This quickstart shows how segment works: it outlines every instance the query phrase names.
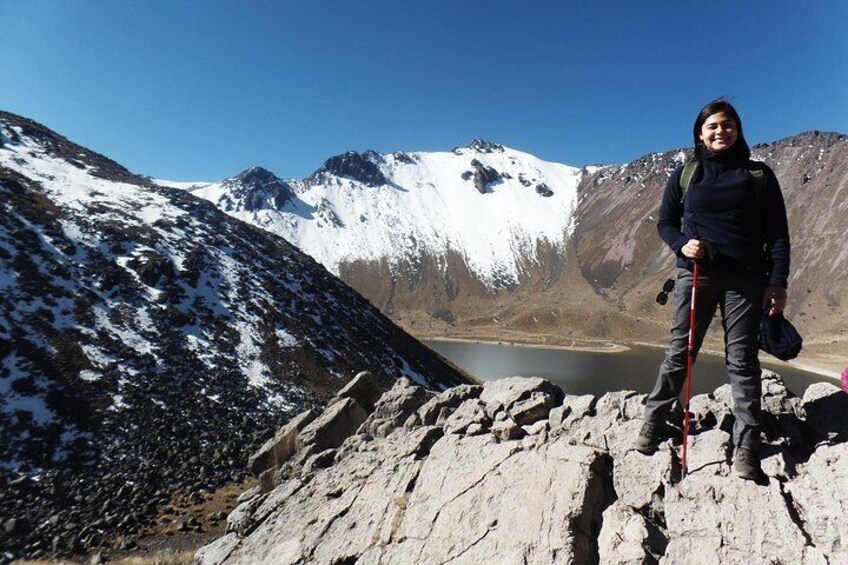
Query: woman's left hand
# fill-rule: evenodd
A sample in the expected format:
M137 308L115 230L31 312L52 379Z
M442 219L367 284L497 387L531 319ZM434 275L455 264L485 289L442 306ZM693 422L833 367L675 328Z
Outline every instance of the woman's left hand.
M786 305L787 299L786 289L782 287L768 285L765 290L762 303L763 307L770 305L769 316L773 316L783 311Z

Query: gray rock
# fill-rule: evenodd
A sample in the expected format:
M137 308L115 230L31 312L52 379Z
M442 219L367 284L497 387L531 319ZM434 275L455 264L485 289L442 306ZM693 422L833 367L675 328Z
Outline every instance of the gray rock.
M728 432L732 431L733 419L733 402L729 385L723 385L712 393L696 395L690 399L690 411L693 416L692 425L702 429L718 428Z
M615 457L619 457L632 449L632 444L642 425L642 403L644 396L631 391L624 391L613 393L608 393L596 401L591 415L570 422L567 434L577 441L603 451L609 452Z
M832 563L848 563L848 493L848 444L843 443L833 446L823 446L816 450L804 467L804 473L794 481L787 484L787 489L797 507L799 516L813 544L827 555Z
M562 427L563 422L567 416L571 415L571 407L565 405L561 405L550 410L548 417L550 424L552 428L558 428Z
M304 464L303 468L303 472L308 473L312 473L318 470L331 466L334 462L337 451L336 449L327 449L309 457Z
M761 450L761 467L766 475L781 480L787 480L796 476L796 461L785 451L779 446L773 446L767 445Z
M826 444L809 440L819 434L803 421L812 406L826 425L835 426L833 391L811 391L801 403L774 377L764 378L764 406L770 422L761 452L768 481L760 484L736 478L731 472L732 450L727 425L732 403L727 386L692 400L697 411L688 448L689 474L681 476L679 438L664 442L652 457L631 449L640 428L644 396L627 390L598 397L564 397L561 407L545 408L548 415L522 427L513 417L545 406L546 389L540 378L487 383L479 394L473 389L449 391L431 399L406 381L382 396L368 420L336 450L318 450L313 442L293 455L280 471L273 489L263 496L254 490L228 518L229 535L197 554L199 563L572 563L781 563L821 564L847 562L848 443ZM339 413L339 407L333 404L315 422ZM287 465L298 471L288 477L279 475Z
M529 435L535 435L546 434L550 428L549 421L547 420L538 420L532 424L524 425L523 424L522 429Z
M296 451L298 434L303 428L314 420L317 414L314 410L308 410L296 416L278 430L274 437L270 439L255 453L249 459L248 466L252 474L257 477L266 470L280 467Z
M502 563L519 562L542 563L580 563L589 561L595 544L591 529L597 526L605 499L603 460L595 450L556 443L538 451L523 451L513 442L497 443L491 435L469 438L449 434L435 445L416 482L416 487L409 499L403 521L397 531L397 542L382 548L382 562L395 563ZM520 481L520 496L516 496L515 481Z
M249 529L254 520L253 516L256 510L261 504L265 497L258 495L241 502L227 517L227 524L226 531L234 533L240 536L245 534Z
M765 369L762 374L762 382L761 386L762 400L762 409L773 415L790 414L799 417L803 416L802 400L788 389L778 375Z
M771 480L765 487L738 478L692 473L679 484L667 489L664 505L669 541L662 563L746 564L753 563L798 563L807 543L801 530L793 520L778 482Z
M488 430L491 425L491 421L485 411L485 404L479 399L474 398L465 401L445 420L444 425L445 433L465 434L469 427L476 424L478 431Z
M708 474L726 476L730 474L730 467L732 455L732 437L726 432L720 429L714 429L696 433L690 434L690 444L688 450L688 473L706 475Z
M534 393L551 396L549 409L562 404L564 394L561 389L549 381L535 377L528 378L518 377L512 377L485 382L480 398L487 405L487 414L493 418L497 412L502 409L508 411L517 403L531 398Z
M422 425L435 425L444 408L448 412L458 407L467 400L479 397L483 390L483 387L479 385L461 385L447 390L430 399L408 419L405 425L409 426Z
M258 478L258 485L261 494L265 494L269 492L273 489L276 484L276 470L272 468L267 469L261 473Z
M380 441L384 449L352 453L344 462L315 473L309 482L296 485L284 484L277 487L255 513L255 525L249 536L242 540L225 562L232 563L285 563L308 562L327 563L338 562L352 555L359 555L372 545L391 542L406 508L410 485L414 485L422 463L412 455L398 456L396 451L406 443L407 435L402 433Z
M400 378L389 391L383 394L377 404L360 431L376 437L385 437L392 431L403 424L411 414L420 408L432 397L432 393L421 387L414 385L406 378Z
M491 429L491 433L497 438L503 441L515 440L523 437L526 435L526 431L514 421L511 419L507 418L493 423Z
M354 400L350 398L344 398L334 403L317 418L302 429L298 435L297 447L313 446L316 451L339 447L346 438L355 433L357 429L369 416L364 409Z
M368 371L364 371L359 373L344 387L336 394L337 398L352 398L369 413L372 412L375 406L383 392L376 377Z
M848 441L848 418L844 415L848 414L848 396L838 387L829 383L815 383L806 389L803 399L803 408L806 414L806 422L815 428L825 437L829 437L833 441Z
M649 554L645 549L649 536L648 527L644 518L629 506L617 501L603 512L603 524L598 539L599 561L605 565L640 565L651 562Z
M239 537L234 533L227 533L222 537L207 545L200 548L195 554L194 561L195 565L218 565L225 562L226 559L239 543Z
M469 436L482 434L488 431L487 427L485 427L481 424L477 422L472 422L467 428L465 434Z
M564 411L560 427L567 429L576 422L588 416L593 413L598 399L593 395L584 395L580 396L566 395L561 406L568 411Z
M670 445L665 444L651 456L647 456L635 451L626 452L623 456L614 459L614 472L613 476L615 491L622 503L636 510L644 509L650 506L658 493L663 492L665 488L671 481L674 475L676 458Z
M256 486L249 489L243 493L236 499L239 504L246 502L259 496L261 493L260 487Z
M515 422L523 426L533 424L539 420L547 418L556 401L552 395L541 392L533 392L528 399L515 402L507 411Z

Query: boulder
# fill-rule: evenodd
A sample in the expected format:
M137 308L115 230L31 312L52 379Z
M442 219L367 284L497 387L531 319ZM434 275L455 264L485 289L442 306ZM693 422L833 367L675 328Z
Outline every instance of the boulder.
M257 477L265 471L269 469L279 468L296 451L298 434L302 429L316 418L317 412L310 409L296 416L278 430L274 437L270 439L255 453L249 458L248 467L253 475Z
M603 513L603 523L598 540L599 556L600 562L606 565L640 565L651 562L651 557L646 548L649 536L648 526L644 517L627 505L617 501Z
M558 418L563 429L568 430L574 423L579 421L593 413L597 402L597 397L593 395L583 395L579 396L571 395L565 395L562 405L563 410L561 416L555 411L556 409L552 410L551 420Z
M319 416L300 431L297 443L299 448L310 445L316 451L339 447L346 438L354 433L359 426L369 417L367 413L353 398L343 398L333 404Z
M523 426L533 424L542 419L546 419L554 405L555 399L552 395L537 391L532 393L529 398L515 402L507 411L515 422Z
M382 395L376 405L374 410L364 423L360 431L376 437L385 437L396 428L402 425L410 416L414 412L432 398L433 394L425 389L415 385L406 378L399 378L391 389Z
M199 549L195 555L194 562L198 565L216 565L224 562L239 543L239 537L234 533L228 533L213 542Z
M444 421L444 426L445 433L450 433L463 434L468 433L469 428L476 425L474 432L479 433L489 429L492 423L485 411L485 404L479 399L473 398L465 401L452 413ZM474 435L472 432L468 435Z
M480 398L486 405L487 414L493 419L499 410L511 411L517 403L528 400L532 397L538 398L547 397L548 410L563 403L564 394L561 389L549 381L535 377L528 378L518 377L510 377L485 383Z
M468 399L479 398L484 388L479 385L460 385L447 390L430 399L408 419L405 425L411 426L420 425L434 425L437 421L443 409L451 410L455 409Z
M383 392L376 377L368 371L364 371L359 373L346 385L336 394L336 398L352 398L369 413L373 411L376 404Z
M506 441L520 439L526 435L526 431L513 420L509 418L497 421L492 424L491 432L498 440Z
M595 546L594 539L607 498L607 470L602 456L594 450L555 443L537 451L524 451L514 442L498 443L490 436L463 437L447 434L433 449L416 482L415 488L409 497L403 520L396 534L396 542L379 548L380 560L385 563L503 563L518 562L541 563L582 563L591 561ZM516 480L520 485L520 496L516 496Z
M825 437L830 437L832 441L837 442L848 441L848 403L848 396L839 387L829 383L815 383L806 389L802 402L806 417L806 422L815 428Z

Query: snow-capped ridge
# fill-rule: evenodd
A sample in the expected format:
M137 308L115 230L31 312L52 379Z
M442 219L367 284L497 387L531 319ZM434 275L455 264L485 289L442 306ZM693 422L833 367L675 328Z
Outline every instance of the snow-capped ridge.
M36 155L58 159L94 177L119 182L148 186L153 185L149 179L135 174L116 162L99 153L92 151L77 144L37 122L18 115L0 110L0 134L3 140L0 144L0 148L12 146L26 147Z
M576 204L576 187L583 173L577 168L544 161L526 153L477 138L465 149L442 152L348 152L332 157L308 179L287 181L294 195L284 205L247 206L238 190L243 183L224 182L193 193L209 199L230 214L282 236L318 260L332 272L339 273L345 264L385 261L396 274L400 268L417 270L431 261L444 266L448 254L458 254L471 273L491 289L514 287L530 263L536 263L539 245L561 246L573 228L572 212Z

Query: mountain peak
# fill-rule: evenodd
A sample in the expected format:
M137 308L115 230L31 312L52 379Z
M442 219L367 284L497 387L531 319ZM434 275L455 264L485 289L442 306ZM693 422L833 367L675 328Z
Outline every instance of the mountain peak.
M471 142L468 147L482 153L503 152L505 148L503 145L493 142L478 138L474 138Z
M260 182L265 183L279 181L281 180L272 172L260 166L253 166L238 174L235 178L236 179L242 182Z
M381 155L371 149L362 153L351 151L330 158L325 163L313 176L314 177L325 171L336 176L354 180L371 187L375 187L387 184L387 180L378 165L382 160Z
M500 144L479 138L475 138L466 146L455 147L452 151L455 154L459 155L470 152L474 152L479 154L500 153L504 151L505 147Z
M228 211L242 209L249 211L253 211L265 208L280 209L295 196L290 185L277 177L274 173L262 167L254 166L240 173L234 177L223 182L223 184L241 205L231 203L223 207Z

